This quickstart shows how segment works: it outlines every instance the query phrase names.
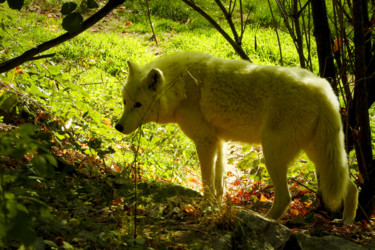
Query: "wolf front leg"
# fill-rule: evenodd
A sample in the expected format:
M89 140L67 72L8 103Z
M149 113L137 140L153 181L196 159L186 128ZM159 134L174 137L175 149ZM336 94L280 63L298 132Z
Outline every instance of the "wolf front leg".
M223 143L218 139L214 128L200 115L200 109L196 110L196 107L187 106L187 108L182 108L177 112L176 121L182 130L195 144L200 163L203 186L203 190L205 198L221 197L223 193L223 180L224 160Z

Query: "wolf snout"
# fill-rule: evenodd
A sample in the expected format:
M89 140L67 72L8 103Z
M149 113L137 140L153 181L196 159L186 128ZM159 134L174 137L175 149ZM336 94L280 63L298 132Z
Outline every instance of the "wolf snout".
M122 132L124 129L122 125L118 124L116 126L115 124L115 129L120 132Z

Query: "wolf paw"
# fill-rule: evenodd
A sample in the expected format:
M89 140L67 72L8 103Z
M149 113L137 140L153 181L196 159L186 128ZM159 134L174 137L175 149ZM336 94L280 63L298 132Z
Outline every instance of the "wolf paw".
M333 223L338 224L349 225L353 223L354 221L354 219L350 218L344 218L340 219L335 219L334 218Z

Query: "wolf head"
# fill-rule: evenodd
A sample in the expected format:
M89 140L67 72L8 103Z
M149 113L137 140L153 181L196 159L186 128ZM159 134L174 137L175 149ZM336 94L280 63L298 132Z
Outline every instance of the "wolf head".
M117 125L115 125L115 129L124 134L128 134L136 130L140 126L145 123L158 120L160 105L159 93L164 81L164 76L162 71L156 68L145 71L132 62L128 61L129 73L127 81L122 91L122 95L124 106L124 112Z

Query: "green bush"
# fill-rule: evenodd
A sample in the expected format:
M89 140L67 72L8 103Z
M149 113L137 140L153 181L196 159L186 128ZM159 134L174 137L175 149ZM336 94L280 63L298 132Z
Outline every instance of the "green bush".
M19 247L21 244L27 247L32 245L36 241L37 237L35 229L36 221L39 220L51 221L52 219L48 206L38 199L38 194L27 184L44 181L44 178L53 177L55 172L53 168L57 167L57 161L53 155L48 151L48 145L42 143L35 139L37 127L30 124L24 124L17 130L12 131L8 133L0 133L0 157L4 163L6 159L11 162L14 161L24 162L20 168L9 168L0 162L0 248L5 247Z

